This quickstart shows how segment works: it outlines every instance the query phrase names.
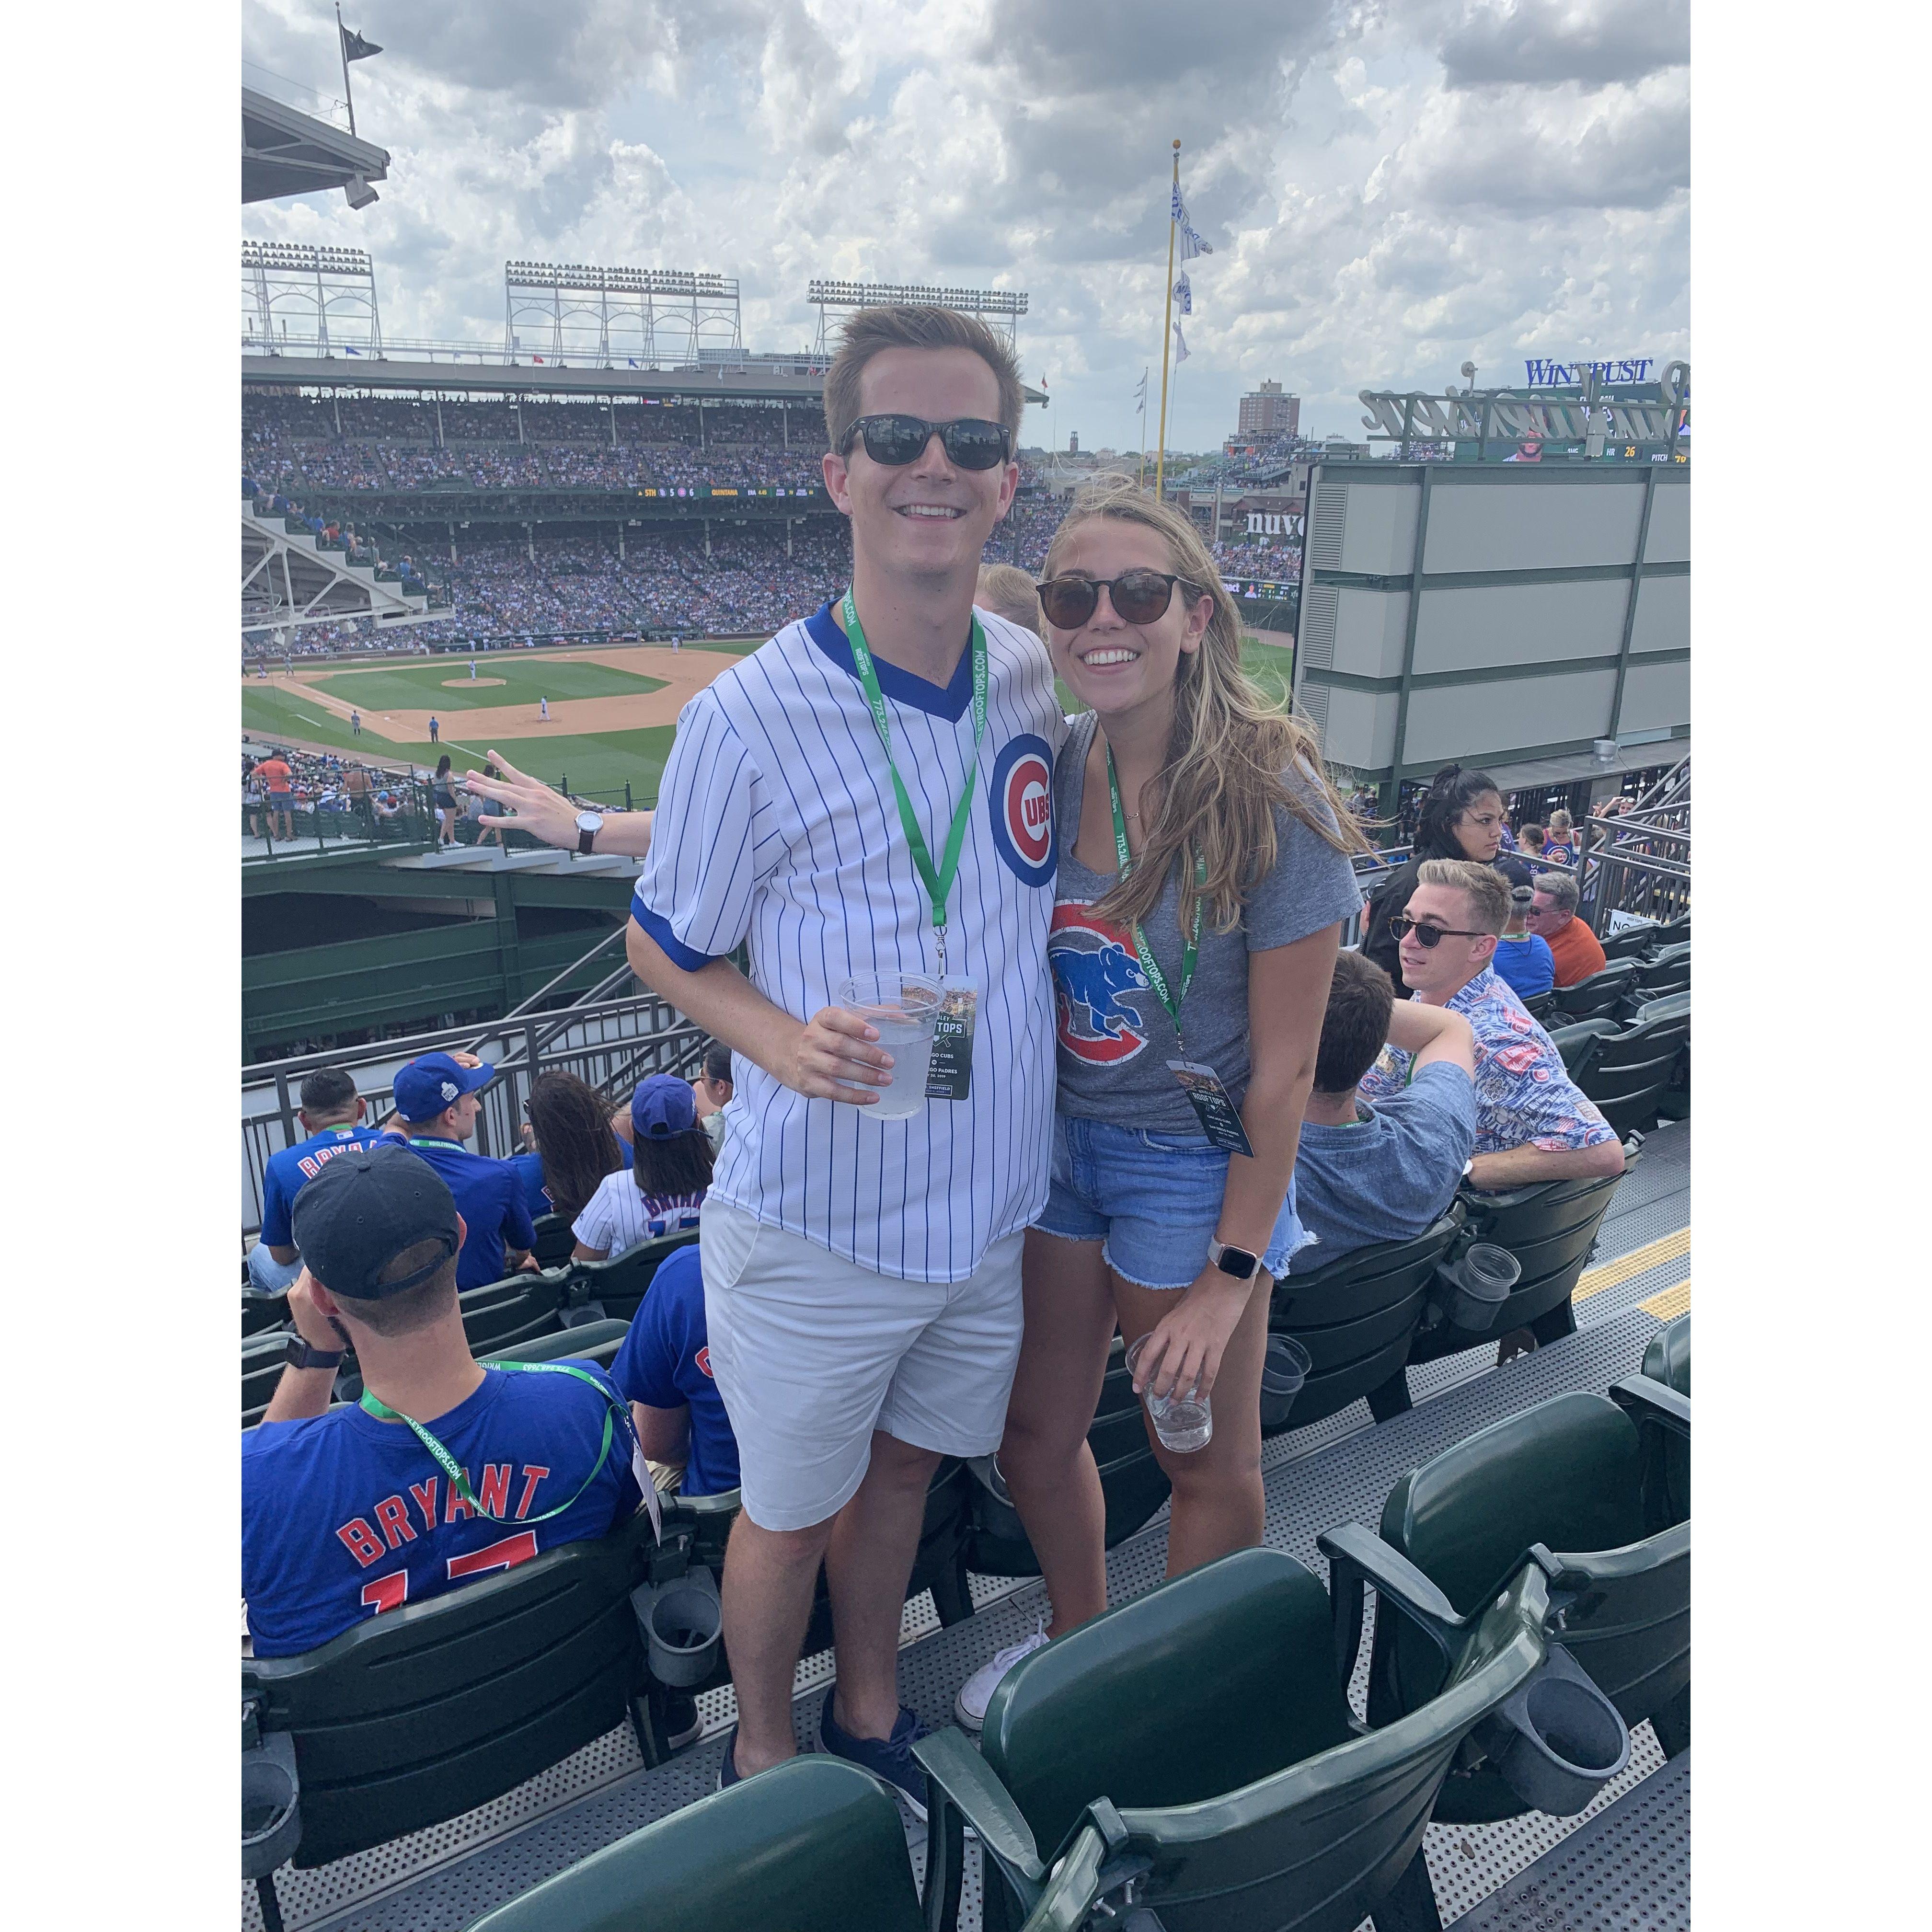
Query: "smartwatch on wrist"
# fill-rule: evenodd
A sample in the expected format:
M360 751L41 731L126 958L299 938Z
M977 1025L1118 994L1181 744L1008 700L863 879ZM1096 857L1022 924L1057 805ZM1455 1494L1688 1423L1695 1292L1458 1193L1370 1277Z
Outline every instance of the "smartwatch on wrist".
M1210 1239L1207 1246L1209 1262L1232 1279L1245 1281L1252 1278L1259 1264L1259 1257L1251 1252Z
M597 812L586 812L578 814L575 822L578 832L578 851L581 855L590 855L593 850L595 839L604 823L604 815Z
M292 1334L288 1339L284 1359L286 1364L300 1370L316 1369L335 1369L340 1365L345 1352L340 1348L329 1350L316 1348L297 1334Z

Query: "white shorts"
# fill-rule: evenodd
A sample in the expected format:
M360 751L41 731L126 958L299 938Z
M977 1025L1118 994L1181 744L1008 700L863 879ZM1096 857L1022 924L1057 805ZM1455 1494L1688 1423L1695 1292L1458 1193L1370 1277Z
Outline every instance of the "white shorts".
M851 1263L807 1239L766 1225L713 1196L702 1208L700 1247L710 1365L737 1439L744 1510L761 1528L802 1529L827 1521L854 1495L866 1474L874 1429L911 1445L958 1457L992 1454L1000 1442L1022 1340L1021 1231L992 1244L972 1276L952 1284L888 1278Z

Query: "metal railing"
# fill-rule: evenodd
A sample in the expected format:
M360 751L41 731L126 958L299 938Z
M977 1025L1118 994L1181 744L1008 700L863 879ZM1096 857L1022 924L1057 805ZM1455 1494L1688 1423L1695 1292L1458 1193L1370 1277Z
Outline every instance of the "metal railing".
M312 801L280 811L267 802L242 804L242 861L249 865L326 852L367 850L393 854L434 848L438 832L427 789L420 782L390 780L381 788L402 797L400 808L392 816L380 814L372 798L340 797L325 806ZM295 837L278 838L275 825L285 817Z

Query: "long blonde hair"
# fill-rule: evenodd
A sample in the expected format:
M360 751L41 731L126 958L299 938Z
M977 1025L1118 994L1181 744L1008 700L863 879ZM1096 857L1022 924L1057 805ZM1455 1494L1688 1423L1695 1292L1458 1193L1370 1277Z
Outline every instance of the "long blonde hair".
M1217 932L1237 926L1246 896L1274 868L1279 856L1274 808L1281 807L1341 853L1368 852L1368 842L1324 770L1313 730L1287 708L1268 701L1242 668L1240 618L1201 535L1186 514L1147 494L1125 478L1105 478L1081 490L1050 544L1045 573L1051 577L1072 533L1097 517L1142 525L1163 538L1174 571L1192 596L1209 596L1214 608L1198 650L1182 656L1176 670L1174 721L1166 760L1157 778L1158 800L1141 854L1126 876L1094 908L1098 916L1124 923L1148 919L1160 902L1168 875L1183 854L1179 912L1183 931L1191 930L1196 897ZM1198 893L1193 854L1205 863Z

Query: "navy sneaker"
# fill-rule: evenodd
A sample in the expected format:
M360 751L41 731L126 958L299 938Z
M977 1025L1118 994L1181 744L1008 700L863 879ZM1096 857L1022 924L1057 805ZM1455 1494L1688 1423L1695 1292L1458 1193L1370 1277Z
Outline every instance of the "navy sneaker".
M819 1716L818 1739L820 1750L854 1763L889 1784L920 1822L927 1821L926 1774L910 1750L914 1740L926 1734L912 1710L902 1706L890 1738L884 1740L856 1738L844 1732L832 1715L836 1685L827 1688Z
M735 1748L738 1728L734 1725L727 1738L725 1750L721 1760L717 1779L716 1789L722 1792L741 1781L742 1775L735 1764Z

